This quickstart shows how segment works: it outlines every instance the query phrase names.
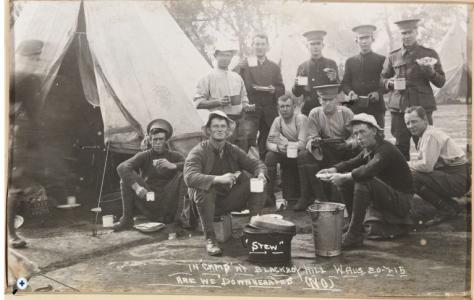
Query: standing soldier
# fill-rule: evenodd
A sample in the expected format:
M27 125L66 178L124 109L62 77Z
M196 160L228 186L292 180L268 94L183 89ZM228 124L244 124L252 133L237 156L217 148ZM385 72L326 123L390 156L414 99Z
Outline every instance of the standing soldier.
M386 91L391 91L388 106L391 113L391 130L392 134L396 139L396 145L408 161L410 158L410 134L404 121L404 112L407 107L414 106L420 106L424 108L427 114L427 119L430 125L433 125L432 114L436 108L436 103L430 83L440 88L444 85L446 80L439 57L435 50L423 46L418 44L417 39L418 32L417 30L419 19L410 19L396 22L401 33L403 45L401 48L391 52L389 56L385 61L381 75L381 83Z
M269 48L268 36L265 34L257 34L253 39L252 45L255 56L241 61L235 71L240 74L244 81L250 104L255 104L255 112L250 111L246 113L245 123L247 126L243 130L248 129L247 135L249 144L247 147L254 146L257 138L257 131L259 132L258 139L258 148L261 160L265 159L267 137L273 121L278 116L277 107L277 99L284 94L285 90L282 78L280 67L275 63L267 58L266 54Z
M372 52L372 46L374 39L374 33L377 27L373 25L361 25L352 29L356 34L356 42L360 49L360 53L347 59L345 66L345 70L342 82L342 89L350 100L356 100L356 102L351 102L348 106L355 114L362 113L366 113L374 116L379 126L384 129L385 104L379 86L380 75L385 61L385 56ZM368 99L359 99L359 97L368 97Z
M305 32L303 35L307 40L307 46L311 56L310 59L301 64L298 68L297 75L292 91L296 97L303 95L304 101L301 111L304 115L308 116L310 111L315 107L320 106L319 97L316 91L315 87L329 84L338 83L338 67L335 61L327 58L323 57L322 51L324 47L324 38L326 31L316 30Z

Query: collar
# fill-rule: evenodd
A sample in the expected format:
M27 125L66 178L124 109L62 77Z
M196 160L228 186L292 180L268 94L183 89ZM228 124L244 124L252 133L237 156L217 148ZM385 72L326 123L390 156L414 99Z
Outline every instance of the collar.
M362 57L368 56L369 55L373 53L373 52L371 49L369 52L365 53L360 52L359 55Z
M370 156L373 155L374 152L381 146L382 142L376 141L376 145L375 143L374 147L370 148L371 149L365 148L363 150L363 154L364 152L363 157L365 158Z
M316 62L320 61L324 59L324 56L319 57L321 58L315 59L311 57L310 60L314 62Z
M211 146L213 153L220 156L222 159L223 153L224 155L226 143L224 141L224 143L221 149L219 149L218 144L217 142L212 142L214 141L209 140L209 143Z
M260 62L257 57L257 63L258 65L262 65L266 63L267 61L267 57L265 56L264 55L263 60L264 61Z
M407 47L403 45L402 48L402 56L403 56L407 53L409 53L413 51L419 46L418 42L415 42L411 47Z

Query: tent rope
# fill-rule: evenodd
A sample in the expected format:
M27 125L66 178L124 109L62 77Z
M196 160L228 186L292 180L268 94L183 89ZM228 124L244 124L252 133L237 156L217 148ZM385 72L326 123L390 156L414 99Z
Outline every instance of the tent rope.
M107 143L106 146L106 154L103 171L101 182L101 184L98 198L97 205L96 207L100 207L101 199L102 197L103 187L105 179L105 175L107 166L109 151L110 147L110 143ZM95 218L92 235L95 236L97 236L97 226L99 211L95 211Z

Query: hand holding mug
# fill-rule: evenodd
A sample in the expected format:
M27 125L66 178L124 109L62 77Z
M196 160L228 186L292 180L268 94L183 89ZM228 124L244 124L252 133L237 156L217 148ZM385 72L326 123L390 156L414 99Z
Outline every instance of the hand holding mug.
M372 92L368 94L369 102L374 103L379 101L379 96L378 92Z
M351 90L348 95L349 100L356 100L358 97L358 95L352 90Z
M334 69L330 68L325 68L324 71L328 77L330 81L335 81L337 77L336 71Z

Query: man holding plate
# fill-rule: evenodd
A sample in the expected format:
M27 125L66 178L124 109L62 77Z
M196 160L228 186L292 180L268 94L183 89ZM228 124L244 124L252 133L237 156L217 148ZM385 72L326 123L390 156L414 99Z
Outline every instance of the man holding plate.
M355 115L350 122L353 133L363 150L356 157L339 163L330 168L321 170L317 176L336 185L342 195L351 219L347 232L343 236L342 249L348 249L362 246L364 235L364 220L369 229L369 238L392 238L407 233L407 224L411 224L409 217L410 203L413 197L412 177L408 165L400 151L393 144L383 139L383 131L379 126L373 116L362 113Z
M315 87L318 86L339 83L338 71L338 67L335 61L324 57L322 51L324 47L324 38L326 34L326 31L318 30L312 30L303 34L307 41L307 47L310 53L310 59L304 62L298 67L295 82L295 84L292 89L293 94L298 97L302 95L304 102L300 112L307 116L313 108L321 105Z
M248 147L256 145L258 131L258 148L261 160L265 159L267 137L273 121L278 114L277 109L277 99L284 94L285 90L283 82L280 68L277 64L266 57L269 47L269 40L266 34L261 33L254 36L252 45L254 56L243 59L235 69L236 72L240 74L244 81L250 104L255 104L255 112L251 111L247 112L243 121L242 130L247 134L248 140Z
M427 119L430 125L433 125L432 114L436 108L436 104L433 92L430 83L439 88L444 86L446 79L439 57L435 50L419 45L417 41L419 19L408 19L394 23L398 25L402 38L403 45L402 48L392 51L385 61L381 76L381 84L386 92L390 92L390 97L388 103L388 107L391 113L391 130L392 134L396 139L396 145L408 161L410 159L410 134L405 124L404 117L404 112L407 107L414 106L420 106L424 108L427 114Z
M376 53L372 51L372 45L374 41L374 33L377 27L373 25L360 25L352 29L356 36L356 42L360 49L360 53L347 59L345 64L344 75L341 83L342 89L348 97L350 102L347 105L355 114L364 112L374 116L379 126L384 129L385 122L384 118L385 112L385 103L381 92L379 83L380 79L380 74L385 60L385 56Z

